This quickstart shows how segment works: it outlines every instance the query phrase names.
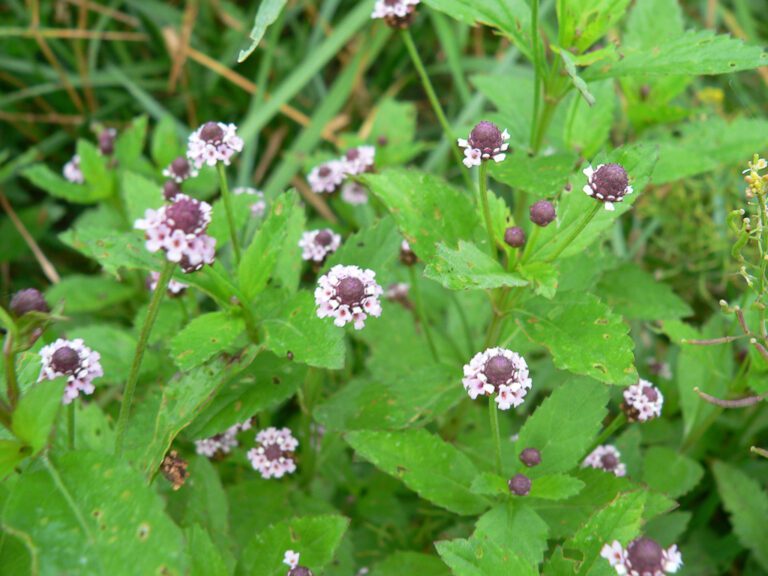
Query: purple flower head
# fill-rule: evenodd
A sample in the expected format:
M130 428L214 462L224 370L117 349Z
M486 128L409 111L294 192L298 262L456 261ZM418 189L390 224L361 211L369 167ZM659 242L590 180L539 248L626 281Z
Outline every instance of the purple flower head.
M319 263L324 262L326 258L340 248L341 240L341 236L335 233L330 229L321 229L303 233L298 245L302 248L302 259Z
M589 165L583 172L588 179L588 182L583 189L586 194L604 203L607 210L612 211L615 209L614 204L623 201L624 197L632 193L634 189L629 184L629 180L626 170L619 164L611 163L598 165L595 170Z
M293 436L288 428L277 429L272 426L259 432L256 436L257 446L248 451L247 455L254 469L260 472L261 476L266 479L279 478L296 471L296 466L294 455L299 443Z
M168 296L173 297L177 297L183 295L188 287L187 284L171 279L168 284L167 291ZM147 285L150 291L155 291L160 275L158 272L152 271L147 279Z
M92 350L84 345L83 339L65 340L60 338L40 350L41 362L41 371L38 381L47 380L52 380L59 377L67 377L67 382L62 400L62 404L69 404L82 393L88 395L92 394L95 388L92 382L95 378L103 376L99 353Z
M539 450L535 448L530 447L524 449L520 454L519 459L525 466L530 467L534 467L541 463L541 455Z
M626 474L626 467L620 460L620 453L613 445L601 445L594 449L587 457L582 464L583 468L589 467L606 471L612 473L620 478Z
M418 257L416 255L412 250L408 241L406 240L402 240L400 250L399 258L401 263L407 266L413 266L418 261Z
M526 241L526 236L522 228L516 226L512 227L508 227L505 231L504 235L504 239L505 243L511 247L516 248L524 246Z
M195 441L196 451L199 454L210 458L223 456L230 453L232 449L238 446L237 433L251 429L251 418L244 422L235 424L224 431L211 437L206 438Z
M33 288L28 288L16 292L12 297L9 304L9 309L15 317L20 317L30 312L37 312L46 313L51 312L42 293L38 290Z
M105 128L100 133L98 137L98 148L101 155L106 156L111 156L114 152L114 147L117 134L116 130L113 128Z
M366 188L362 185L353 181L347 181L342 185L341 192L341 199L346 203L352 205L363 205L368 203L368 193Z
M624 401L622 404L622 409L630 422L645 422L660 416L661 414L664 398L660 390L651 383L645 380L641 379L637 383L625 389L624 394Z
M601 550L601 556L606 559L619 575L640 576L661 576L677 572L683 564L681 555L676 544L664 550L656 541L646 537L640 537L630 542L625 550L618 540L610 544L605 544Z
M421 0L377 0L372 13L371 18L376 19L383 19L390 27L401 29L408 28L412 22L415 14L415 6L419 4Z
M491 159L498 163L504 160L509 146L508 141L510 137L506 129L503 132L493 123L486 121L482 121L475 126L470 133L468 139L458 139L458 143L459 147L464 148L464 153L465 157L463 162L469 169L473 166L479 166L482 162Z
M349 149L341 159L344 164L344 169L347 175L356 175L372 171L374 166L376 147L365 145Z
M243 140L236 134L237 127L233 124L226 124L219 122L207 122L190 135L188 140L187 157L191 163L196 169L200 169L203 165L214 166L220 161L229 166L232 156L239 152L243 149Z
M263 217L266 211L266 203L263 192L251 187L237 187L233 189L233 195L245 195L254 196L254 202L250 207L252 217L257 218Z
M383 291L381 287L375 280L375 272L355 266L335 265L327 274L320 277L315 292L315 300L317 307L317 315L321 318L333 317L335 325L342 327L348 323L354 323L354 328L358 330L362 329L368 316L380 317L381 309L379 298Z
M212 264L215 258L215 239L207 235L206 231L211 219L211 208L209 204L189 197L183 194L178 194L169 205L164 206L157 210L147 210L144 218L136 221L134 227L145 231L146 247L152 253L163 250L168 261L179 263L183 272L188 273L201 269L204 264Z
M549 202L545 200L539 200L531 206L529 211L530 215L530 220L535 224L542 227L545 227L556 219L556 212L554 206Z
M185 156L179 156L171 162L171 164L163 170L163 176L171 179L178 184L180 184L187 179L195 177L198 175L198 170L193 167Z
M346 164L340 160L331 160L316 167L311 171L307 177L308 181L313 192L318 193L332 193L339 187L346 177Z
M163 185L162 192L164 197L166 201L172 202L181 192L179 185L176 181L172 180L167 180Z
M520 496L525 496L529 494L532 484L531 480L526 476L522 474L517 474L508 481L508 486L511 493Z
M74 155L71 160L64 165L63 170L63 175L66 180L72 183L79 184L83 184L85 180L80 167L80 159L79 155Z
M507 349L497 347L488 349L475 355L464 367L463 385L470 397L475 400L478 396L494 396L500 410L507 410L521 405L532 385L527 364L524 358L515 352Z

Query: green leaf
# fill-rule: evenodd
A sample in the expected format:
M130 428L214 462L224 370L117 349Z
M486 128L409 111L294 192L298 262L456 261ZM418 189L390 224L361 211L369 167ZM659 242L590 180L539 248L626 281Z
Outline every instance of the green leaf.
M242 319L221 311L203 314L194 319L170 341L170 348L176 363L182 370L187 370L205 362L214 356L225 351L232 346L243 332L245 327Z
M390 555L383 561L375 566L371 572L371 576L402 576L408 574L417 574L420 576L449 576L449 572L443 563L437 557L414 552L398 551Z
M101 382L122 383L127 379L137 342L135 338L123 328L113 325L104 323L82 326L77 329L76 336L83 339L86 345L90 347L101 355L100 362L104 371L104 376L96 380L95 384L98 389ZM142 373L146 372L150 366L145 360L142 369Z
M424 261L428 263L435 257L436 245L441 242L447 245L456 245L460 239L470 240L481 226L474 207L466 195L437 177L412 170L390 169L378 174L363 175L362 180L377 197L385 204L416 254Z
M163 169L167 167L171 162L179 156L184 155L184 149L179 140L175 122L173 117L169 115L164 115L157 124L154 129L151 143L151 154L154 161L158 168Z
M198 525L195 525L185 531L185 535L190 553L191 568L190 573L191 576L229 576L230 572L220 552L212 541L208 533Z
M58 413L66 382L66 378L60 378L53 381L40 382L26 390L13 412L12 419L12 429L14 434L32 448L33 453L37 453L47 444L54 421Z
M607 302L615 311L632 320L644 320L648 321L674 319L690 316L693 312L686 302L676 295L670 287L654 279L652 275L632 263L626 263L619 268L606 272L598 284L596 294Z
M652 489L664 493L673 498L679 498L693 489L702 479L704 471L701 465L694 460L669 448L658 446L649 448L646 452L643 467L643 481Z
M659 38L651 48L637 48L625 47L619 48L617 59L613 62L598 62L584 72L583 76L588 80L610 77L637 75L651 76L662 75L708 75L725 74L757 68L768 64L768 54L761 47L748 45L727 35L718 35L710 30L697 30L671 38Z
M612 385L631 385L637 381L638 376L634 366L634 343L628 334L629 328L618 315L612 313L610 309L596 297L586 292L568 292L551 301L540 299L529 301L530 317L517 319L517 323L531 340L546 347L550 352L556 367L578 374L582 374Z
M765 545L765 538L768 533L768 496L759 483L734 466L723 462L715 462L712 468L720 495L723 501L724 507L728 511L733 529L740 542L751 551L756 561L761 565L764 570L768 570L768 549Z
M242 63L246 59L254 52L261 40L267 28L275 22L286 5L287 0L265 0L260 3L251 32L249 33L250 43L245 49L240 50L238 57L238 63Z
M544 554L547 549L547 540L549 532L547 524L529 507L513 502L509 502L499 505L490 510L477 520L475 536L483 536L494 542L504 549L512 552L528 564L537 565L543 561Z
M585 485L583 481L577 478L563 474L550 474L539 477L535 477L528 497L549 500L562 500L567 499L577 494L583 489Z
M568 182L569 177L577 161L576 155L569 152L560 152L552 155L532 157L523 153L510 154L502 163L491 163L489 172L492 178L517 190L521 190L528 194L534 199L551 198L559 194Z
M630 0L569 0L565 2L557 2L557 19L561 26L560 37L564 48L576 47L579 52L584 52L604 36L611 27L616 24L625 13Z
M424 430L408 430L397 432L362 431L349 433L345 439L358 454L385 472L399 479L422 497L441 507L462 515L477 514L486 507L485 499L470 492L469 487L479 472L470 460L456 448Z
M109 159L101 155L97 147L85 140L80 139L77 143L77 153L80 158L80 166L86 185L92 190L91 195L101 198L106 198L111 197L114 189L114 180L113 175L108 166Z
M457 539L449 541L440 541L435 543L435 547L443 560L451 569L454 576L487 576L492 575L525 576L534 576L538 573L534 564L525 561L508 549L500 546L484 535L480 537L474 537L470 539Z
M384 381L377 378L358 378L353 380L315 409L314 418L328 428L341 431L365 429L398 429L415 426L422 426L443 414L461 400L461 395L457 393L457 373L451 368L433 365L419 369L414 369L405 375L400 375Z
M220 198L212 203L212 214L211 221L206 233L217 240L217 250L231 242L231 236L224 203L222 198ZM250 209L256 200L254 195L244 194L231 194L231 200L234 224L237 231L242 231L253 217Z
M552 299L555 295L558 289L559 283L559 272L557 268L551 264L544 262L533 262L518 266L518 270L521 276L533 286L534 293L548 299Z
M100 190L81 184L77 184L71 183L49 169L46 165L40 164L34 164L24 169L20 174L26 179L35 186L45 191L52 196L58 198L74 203L83 204L89 204L97 202L109 196L108 190Z
M585 157L589 158L597 154L608 140L613 121L616 104L616 98L614 90L614 82L610 80L605 80L590 83L590 89L595 99L594 105L590 106L581 98L575 95L571 99L568 109L567 120L564 126L563 139L567 146L580 152ZM570 165L571 167L575 164L575 160ZM565 174L565 169L561 174Z
M288 549L300 552L300 564L319 574L333 559L336 551L349 525L349 519L336 515L323 515L289 519L275 524L255 535L242 552L237 571L238 575L284 576L287 570L286 566L283 562L283 555Z
M163 205L164 201L161 186L154 181L133 172L127 171L122 174L121 191L128 218L132 222L140 218L144 218L147 209L157 209Z
M65 454L52 463L46 462L46 470L27 471L15 484L6 502L2 524L25 541L40 574L72 574L95 575L124 573L127 565L136 573L180 575L186 573L187 562L182 532L164 513L162 500L144 483L144 478L125 463L106 455L93 452L77 451Z
M268 216L262 224L257 233L243 255L238 271L238 280L240 288L245 296L250 301L265 288L278 260L281 255L286 232L286 223L290 220L294 210L301 210L298 206L298 195L294 192L288 192L277 199L273 202Z
M0 480L5 479L14 469L17 465L30 455L32 451L30 447L17 440L0 439Z
M563 61L564 66L567 73L570 78L573 85L585 101L590 107L594 105L596 100L593 94L591 93L587 84L579 75L573 58L567 50L560 50L559 53ZM618 0L621 1L629 1L627 0Z
M122 233L117 233L103 229L86 226L76 226L59 235L60 240L70 247L95 260L109 273L118 277L118 270L122 267L130 269L160 270L162 266L162 261L159 255L150 254L145 248L143 238L138 232Z
M135 293L131 286L117 282L113 278L72 274L64 278L58 283L51 286L46 292L46 300L54 305L61 303L65 313L71 314L95 312L121 303L133 297Z
M425 271L426 276L441 283L447 288L454 290L483 289L489 289L501 287L514 287L527 285L527 281L518 275L504 270L500 263L471 243L460 241L457 249L451 249L442 243L438 244L436 256L427 267Z
M337 264L354 265L370 269L380 274L394 263L398 256L402 238L392 218L387 216L374 224L348 237L341 245L338 251L329 258L324 269L328 269Z
M134 119L128 127L120 133L115 142L115 151L114 155L121 167L132 166L138 161L142 154L146 137L148 120L145 114Z

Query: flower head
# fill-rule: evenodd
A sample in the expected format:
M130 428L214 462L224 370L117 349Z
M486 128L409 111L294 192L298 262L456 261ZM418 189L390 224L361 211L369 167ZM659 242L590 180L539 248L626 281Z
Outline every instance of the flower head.
M522 228L515 226L506 228L504 235L504 239L505 243L511 247L516 248L524 246L526 241L526 237L525 233Z
M95 378L103 376L103 372L100 362L100 354L85 346L82 339L66 340L60 338L40 350L42 368L38 381L47 380L52 380L59 377L67 377L67 382L62 400L62 404L69 404L82 393L88 395L92 394L95 388L92 382Z
M503 161L506 156L505 152L509 149L508 141L510 137L506 129L502 132L493 122L483 121L475 126L470 133L468 139L458 139L458 145L463 148L465 157L463 162L469 169L473 166L478 166L485 160L493 159L497 163Z
M627 172L621 165L613 163L598 165L595 170L589 165L583 172L588 179L588 182L583 189L586 194L605 204L605 208L610 211L614 210L614 204L623 201L624 197L632 193L634 189L629 184L629 180Z
M640 379L637 384L632 385L625 389L624 394L624 401L621 406L630 422L645 422L660 416L661 414L664 398L660 390L646 380Z
M399 257L401 263L407 266L413 266L418 260L418 258L411 248L410 243L406 240L402 240L400 248L400 252Z
M167 180L163 185L162 191L164 199L170 202L174 200L181 193L181 189L179 185L176 181L172 180Z
M507 410L521 405L532 385L526 361L522 356L510 350L496 347L488 349L475 355L464 367L463 385L470 397L475 400L478 396L491 396L495 394L495 400L500 410Z
M368 203L368 192L364 186L356 182L350 180L343 184L341 190L341 199L346 203L352 205L362 205Z
M330 229L320 229L303 233L298 245L302 248L302 259L321 263L331 254L335 252L340 247L341 241L341 236L335 233Z
M376 150L374 146L363 145L358 147L352 148L347 151L341 160L344 164L344 169L347 175L356 175L372 171L374 164Z
M539 200L531 206L529 211L530 215L530 220L535 224L542 227L545 227L556 219L556 212L554 206L549 202L545 200Z
M163 170L163 176L171 179L178 184L180 184L187 179L195 177L198 175L198 171L193 167L185 156L179 156L171 162L171 164Z
M201 168L203 165L214 166L220 161L229 166L232 156L236 153L241 151L243 147L243 141L236 133L236 126L232 124L226 124L219 122L206 122L189 136L187 152L187 157L192 165L197 169Z
M266 479L275 478L280 478L285 475L295 472L296 466L294 455L299 443L293 436L288 428L277 429L272 426L259 432L256 436L257 446L248 451L247 455L254 469L260 472L261 476Z
M12 297L9 304L9 309L15 317L20 317L30 312L34 312L49 313L50 309L47 304L43 295L39 290L32 288L17 291Z
M672 372L669 363L660 360L655 358L649 358L647 361L649 371L654 375L659 377L665 380L672 380Z
M676 545L664 549L655 541L646 537L639 537L629 543L625 550L617 540L610 544L605 544L601 550L601 556L606 559L619 575L640 576L661 576L665 574L677 572L682 565L682 557Z
M318 193L332 193L339 187L346 177L346 164L340 160L331 160L316 167L311 171L307 177L308 181L313 192Z
M168 284L167 291L168 296L173 297L177 297L184 294L188 286L187 284L171 279ZM156 288L160 275L158 272L152 271L147 279L147 286L152 293Z
M541 463L541 455L539 450L535 448L530 447L524 449L520 454L519 459L525 466L530 467L534 467Z
M415 6L419 4L421 0L377 0L372 13L371 18L376 19L383 19L390 27L403 29L409 27L413 20L415 13Z
M232 449L239 445L237 438L238 433L245 431L250 429L252 425L251 418L241 423L237 423L229 427L223 432L207 438L201 439L195 441L196 452L201 455L211 458L218 456L222 456L230 453Z
M111 156L114 152L114 147L117 135L117 131L113 128L105 128L100 133L98 137L98 148L101 155L106 156Z
M250 207L251 215L255 218L259 218L263 217L266 211L266 203L263 192L251 187L237 187L233 189L233 195L245 195L254 196L254 202Z
M145 231L146 247L152 253L163 250L168 261L179 263L183 272L187 273L201 269L204 264L212 264L215 257L215 239L207 235L206 231L211 219L211 208L209 204L189 197L183 194L178 194L173 198L172 203L157 210L146 210L145 218L135 221L134 228Z
M508 481L508 486L511 493L520 496L528 495L531 489L532 483L528 477L522 474L517 474Z
M353 322L356 330L362 329L368 316L380 317L381 309L379 298L383 291L381 287L375 280L375 272L355 266L335 265L327 274L320 277L315 292L315 300L317 307L317 314L319 318L333 317L335 325L342 327L348 323Z
M612 473L620 478L626 474L626 467L620 460L620 453L613 445L601 445L594 449L587 457L582 464L582 467L588 467L603 470Z
M80 167L80 159L79 155L74 155L71 160L64 165L62 173L65 179L71 183L80 184L84 184L84 176Z

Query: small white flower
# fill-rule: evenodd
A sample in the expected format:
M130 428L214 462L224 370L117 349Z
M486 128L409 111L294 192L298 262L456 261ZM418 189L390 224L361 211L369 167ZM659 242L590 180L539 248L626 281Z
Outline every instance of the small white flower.
M250 187L237 187L233 189L233 195L245 195L254 196L254 202L250 207L251 215L255 218L259 218L263 217L266 211L266 203L263 192L257 189Z
M64 165L63 170L63 175L66 180L72 183L80 184L84 184L84 176L80 167L80 158L78 155L74 155L71 160Z
M366 145L349 149L341 159L344 166L344 171L349 175L356 175L371 171L373 169L375 158L375 147Z
M587 457L582 464L583 468L589 467L606 471L612 473L620 478L626 474L626 467L620 460L620 453L613 445L601 445L594 449Z
M346 177L346 165L343 161L337 160L332 160L314 168L307 177L308 181L313 192L318 193L332 193L339 187Z
M251 428L251 418L244 422L235 424L231 426L221 433L208 438L200 439L195 441L196 451L199 454L211 458L217 455L222 455L229 454L233 448L238 447L237 435L239 432L247 430Z
M241 138L237 136L235 125L218 122L207 122L201 126L189 136L187 152L187 158L196 169L200 169L203 165L214 166L219 162L229 165L234 154L240 152L244 146Z
M247 456L254 469L258 471L264 479L279 478L296 471L296 466L294 458L294 454L299 444L288 428L278 429L271 427L259 432L256 436L257 446L248 451Z
M292 550L285 551L283 563L287 565L292 569L297 567L299 563L300 558L300 554Z
M682 556L678 549L677 545L673 545L664 551L663 554L662 565L664 570L668 573L675 573L683 566Z
M358 183L353 181L347 181L342 185L341 192L341 199L346 203L352 205L362 205L368 203L368 193L365 187Z
M391 19L402 19L409 16L420 2L420 0L377 0L371 16L372 19L384 19L388 21Z
M81 394L89 395L93 393L95 388L92 382L95 378L103 376L103 371L100 361L100 354L85 346L82 339L68 340L60 338L40 350L41 364L41 372L37 381L52 380L59 377L67 377L67 382L62 400L62 404L69 404Z
M637 384L632 385L625 389L624 394L624 401L622 408L630 421L634 421L645 422L661 415L664 399L661 391L646 380L640 379Z
M341 244L341 236L335 233L330 229L323 229L310 231L303 233L298 245L302 248L302 259L321 263L331 254L338 250Z
M178 296L184 293L188 286L187 284L171 279L168 284L167 289L169 296ZM148 286L150 291L154 291L157 287L160 275L158 272L152 271L148 279Z

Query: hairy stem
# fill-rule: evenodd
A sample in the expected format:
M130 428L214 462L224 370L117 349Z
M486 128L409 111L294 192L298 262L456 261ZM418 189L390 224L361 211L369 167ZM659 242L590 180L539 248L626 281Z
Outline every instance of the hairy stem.
M225 170L223 163L219 162L217 166L220 182L221 195L223 200L235 259L235 263L239 265L241 255L239 241L235 224L231 198Z
M596 215L603 205L602 203L596 201L594 206L574 228L555 250L553 254L546 259L546 262L551 262L557 259L564 250L572 244L572 243L586 227Z
M494 260L497 258L496 243L493 224L488 197L487 182L487 163L483 161L480 166L478 186L481 205L482 205L483 215L487 231L489 244L489 253Z
M533 57L534 71L535 75L534 80L534 95L530 141L531 147L533 150L537 135L537 130L541 93L541 67L539 47L538 19L539 7L539 0L531 0L531 33Z
M175 263L166 261L156 285L149 306L140 334L127 382L124 391L116 429L115 454L121 456L123 449L127 424L141 365L150 334L158 314L161 301L174 271Z
M626 415L622 412L616 416L595 441L588 452L590 453L598 446L603 444L619 429L627 422Z

